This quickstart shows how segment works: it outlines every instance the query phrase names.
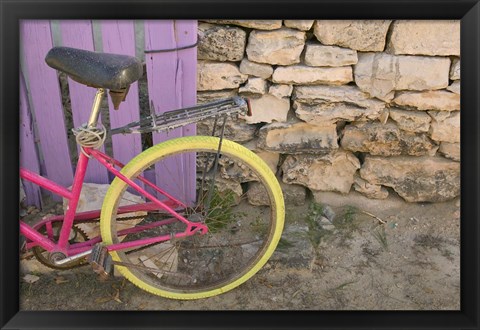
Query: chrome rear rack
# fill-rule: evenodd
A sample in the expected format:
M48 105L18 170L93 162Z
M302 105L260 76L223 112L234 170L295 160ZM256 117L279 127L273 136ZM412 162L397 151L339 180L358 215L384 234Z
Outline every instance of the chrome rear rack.
M143 133L165 131L188 125L206 119L224 116L245 115L250 115L250 109L248 100L241 97L232 97L234 98L223 99L195 106L169 111L162 114L153 114L143 118L139 121L134 122L118 128L112 129L110 132L111 135L118 134Z

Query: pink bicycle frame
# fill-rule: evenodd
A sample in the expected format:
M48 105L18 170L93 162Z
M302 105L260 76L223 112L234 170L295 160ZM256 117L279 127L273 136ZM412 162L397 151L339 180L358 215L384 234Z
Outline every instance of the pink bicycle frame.
M75 221L81 222L83 220L98 218L100 214L100 210L78 213L76 211L90 155L107 168L107 170L126 183L150 201L142 204L119 207L117 212L118 214L142 211L151 211L161 209L169 213L173 218L155 222L140 228L125 229L118 232L119 236L142 231L147 229L172 223L176 221L180 221L186 224L186 230L173 235L174 239L193 235L198 232L205 234L208 230L207 225L192 222L177 213L174 208L186 208L186 205L141 176L137 178L141 182L167 198L165 201L161 201L134 182L123 175L115 166L122 168L123 164L103 153L91 148L83 148L84 152L80 154L71 191L52 181L26 169L20 169L20 177L69 200L68 206L65 216L56 216L45 219L34 228L20 220L20 233L30 240L27 244L27 248L38 245L50 252L61 252L68 256L72 256L90 250L94 244L101 242L101 237L96 237L85 242L70 245L68 241L71 229ZM166 241L172 239L172 235L164 235L156 237L136 240L123 243L118 243L107 246L109 251L126 249ZM53 240L52 222L62 221L58 243ZM44 224L46 228L47 236L42 235L36 228L41 228Z

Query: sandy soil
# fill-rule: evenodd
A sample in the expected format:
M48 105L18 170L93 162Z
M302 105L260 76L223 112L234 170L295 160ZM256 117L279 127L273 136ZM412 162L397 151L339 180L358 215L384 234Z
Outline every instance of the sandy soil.
M355 193L344 196L325 192L319 206L309 199L304 206L287 206L285 231L278 248L271 260L254 277L238 288L219 296L195 301L175 301L151 295L141 290L122 278L112 278L101 282L88 266L72 270L58 271L45 268L34 259L21 261L20 297L22 310L460 310L460 205L458 199L446 203L428 204L418 204L406 203L398 197L394 196L382 201L369 200ZM38 276L38 280L30 284L22 278L26 275ZM28 215L30 218L41 217L45 212ZM322 214L327 215L332 221L322 218ZM331 207L325 214L325 205ZM52 211L60 208L54 205Z

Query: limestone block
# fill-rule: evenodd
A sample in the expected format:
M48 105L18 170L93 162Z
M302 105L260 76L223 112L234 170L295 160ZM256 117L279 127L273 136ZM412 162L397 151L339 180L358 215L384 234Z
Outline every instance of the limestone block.
M369 198L376 199L385 199L387 198L389 194L387 190L383 186L379 185L372 184L364 180L356 174L354 184L353 186L356 191L364 195Z
M457 161L460 161L461 154L460 143L441 142L439 150L440 153L444 155L444 157Z
M304 47L306 37L305 32L286 28L282 28L274 31L263 31L253 30L250 34L246 51L249 60L254 62L278 65L289 65L301 62L300 61L300 55Z
M342 121L346 121L350 122L355 121L374 120L379 118L384 109L379 107L375 108L363 108L356 105L343 102L333 103L325 102L312 105L294 101L293 107L298 118L299 118L311 124L321 126L330 125Z
M210 102L221 99L229 98L233 97L238 96L238 90L236 89L231 89L231 90L209 91L198 91L197 94L197 102L198 104L202 104Z
M323 66L332 67L352 65L357 63L358 59L356 51L351 49L334 46L327 46L319 44L306 44L305 51L305 64L309 66Z
M243 58L240 64L240 71L241 73L250 75L266 79L270 78L273 72L273 69L271 65L266 64L262 64L249 61L247 58Z
M279 153L270 151L264 150L258 147L258 139L256 139L243 144L243 146L247 148L258 156L269 166L273 173L276 173L278 169L278 166L280 155Z
M266 30L272 30L279 29L282 25L282 20L229 20L225 19L223 20L205 20L206 22L218 24L224 24L235 25L253 29Z
M452 199L460 195L460 163L446 159L442 157L430 157L426 156L420 157L399 156L386 158L373 156L367 156L360 171L360 174L362 178L372 184L388 186L392 188L403 198L409 202L440 202Z
M255 136L257 129L255 125L251 125L247 123L241 119L227 119L224 132L224 137L230 140L237 142L246 142L252 140ZM197 135L204 135L208 136L212 134L214 122L214 119L207 119L201 121L197 123ZM220 131L219 127L217 127L216 132L216 136L218 136Z
M458 58L454 58L452 61L452 63L450 71L450 79L453 80L459 80L461 71L460 68L460 59Z
M361 51L383 51L385 47L386 36L391 20L317 20L314 24L314 33L317 39L324 45L335 45Z
M307 122L317 125L329 125L341 121L350 121L373 120L377 119L385 109L385 104L378 100L369 98L368 94L364 93L354 86L297 86L294 92L294 107L297 117Z
M280 67L276 68L272 76L272 80L274 83L298 85L316 85L320 84L343 85L353 81L353 75L351 66L339 67L311 67L303 65L294 65L296 66Z
M446 88L449 83L449 79L450 59L420 56L396 56L383 53L364 53L359 55L358 63L354 67L355 82L361 90L366 92L375 97L388 101L392 99L394 90L433 90Z
M306 189L304 186L292 184L287 184L280 182L284 199L285 205L304 205L306 198ZM247 197L250 204L255 205L270 205L268 196L266 191L263 185L258 182L250 182L248 185Z
M400 130L393 122L389 121L385 125L377 122L354 123L345 127L341 144L343 149L355 152L365 152L374 155L388 156L407 155L417 156L428 155L434 155L439 147L429 139L426 134L417 134Z
M432 55L439 56L460 55L460 20L398 20L393 23L391 35L386 49L393 54Z
M231 61L240 61L243 57L246 44L246 32L241 28L218 25L203 23L199 23L198 30L199 38L197 56L199 60Z
M447 87L447 91L448 90L456 94L460 94L460 80L456 80L458 81L454 81L451 85Z
M281 99L269 94L265 94L258 98L251 98L250 103L252 111L252 116L247 116L243 117L246 122L250 124L259 123L263 122L266 123L270 123L274 121L279 122L285 122L290 108L290 103L289 99Z
M315 20L284 20L284 25L287 27L297 29L303 31L307 31L311 29L313 25L314 21Z
M248 185L247 196L248 202L252 205L260 206L263 205L270 205L270 200L264 185L259 182L250 182Z
M383 109L385 105L383 102L370 98L367 93L363 92L354 86L296 86L294 89L294 98L303 103L312 104L316 104L324 102L332 102L336 103L341 102L351 103L363 108L374 108Z
M238 88L240 84L244 83L247 80L248 76L241 73L236 65L232 63L220 62L198 61L197 64L197 90L199 91L218 90Z
M336 125L324 126L317 126L302 122L289 122L287 123L274 123L263 126L259 132L258 147L266 150L278 152L290 153L294 154L299 153L309 153L326 154L338 148Z
M460 112L443 112L429 111L428 114L433 118L429 132L432 139L436 141L448 142L452 143L456 143L460 142Z
M286 206L287 205L304 205L306 200L307 194L306 188L305 187L301 185L291 184L286 184L280 181L280 186L281 186Z
M391 119L395 121L399 128L405 131L412 132L416 132L423 133L428 132L430 127L431 117L426 113L421 111L403 110L395 108L391 108L389 111L389 115Z
M239 88L239 93L247 95L262 95L266 93L267 91L267 81L261 78L255 77L250 77L247 82L246 85Z
M305 186L312 190L319 191L335 191L345 194L349 192L354 181L354 174L360 167L360 161L351 153L340 149L333 153L322 156L305 154L297 155L289 155L285 160L282 166L283 174L283 182L298 184Z
M460 110L460 95L447 91L443 91L416 92L399 92L393 100L393 103L404 108L420 110L428 110L451 111Z
M269 90L269 94L273 95L279 98L290 97L293 91L293 87L292 85L280 84L274 84L270 86Z
M109 189L110 185L106 184L84 183L81 192L76 211L77 213L96 210L101 210L104 198L108 189ZM139 218L130 220L121 221L116 224L117 231L131 227L137 224L143 220L143 216L147 214L144 212L123 213L122 217L128 217L139 216ZM99 223L82 223L75 225L86 233L88 238L90 239L100 235L100 227ZM138 203L144 203L144 199L140 196L134 195L127 191L124 194L124 198L120 201L119 206L131 205ZM64 198L63 201L63 207L65 213L67 210L68 200Z
M237 205L241 202L243 193L243 190L240 181L226 179L222 177L216 177L215 180L215 187L222 196L229 195L233 197L233 202L236 206Z

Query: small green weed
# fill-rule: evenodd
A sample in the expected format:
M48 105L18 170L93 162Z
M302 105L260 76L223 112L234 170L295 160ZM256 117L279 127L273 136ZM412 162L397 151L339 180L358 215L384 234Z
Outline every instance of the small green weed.
M319 223L319 221L323 215L324 207L318 203L314 202L309 205L308 213L305 219L308 227L307 237L310 241L314 247L318 247L321 241L331 235L333 231L325 230Z
M385 228L384 226L378 226L372 233L372 235L377 241L384 250L387 251L389 250L388 242L386 233Z
M279 242L277 246L277 250L281 251L285 251L294 246L295 244L288 240L284 238L280 238Z
M210 232L216 232L226 227L234 221L236 217L240 216L240 214L234 213L233 209L236 204L235 201L235 194L233 191L219 192L216 186L212 189L214 189L208 210L208 215L205 220L205 222L208 226Z

